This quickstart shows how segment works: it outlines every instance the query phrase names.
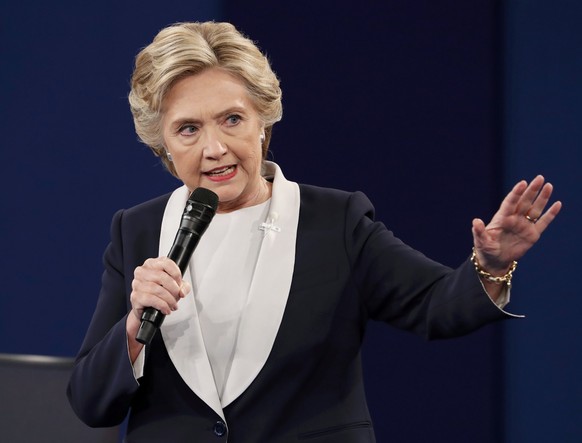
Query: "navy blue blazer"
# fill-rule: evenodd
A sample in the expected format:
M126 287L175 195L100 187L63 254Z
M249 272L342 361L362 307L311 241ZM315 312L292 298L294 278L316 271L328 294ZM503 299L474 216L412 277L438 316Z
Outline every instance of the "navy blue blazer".
M360 349L368 320L379 320L431 339L464 335L490 322L509 317L490 301L469 261L454 270L433 261L401 242L382 223L374 222L374 207L363 194L300 185L300 208L293 279L283 317L270 354L261 371L248 388L224 410L226 423L184 383L171 362L160 333L147 349L144 376L136 383L128 356L125 327L134 269L148 258L157 256L161 221L169 194L118 213L113 218L110 243L104 255L104 271L100 297L69 384L68 393L73 408L81 419L91 426L113 426L130 414L126 439L128 443L172 442L287 443L301 441L317 443L368 443L376 441L363 387Z

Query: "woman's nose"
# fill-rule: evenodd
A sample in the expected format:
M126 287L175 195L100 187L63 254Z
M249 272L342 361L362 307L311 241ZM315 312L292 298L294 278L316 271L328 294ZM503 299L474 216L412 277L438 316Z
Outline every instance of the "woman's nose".
M218 158L226 154L227 150L224 144L221 140L218 134L214 131L207 131L204 138L204 155L209 158Z

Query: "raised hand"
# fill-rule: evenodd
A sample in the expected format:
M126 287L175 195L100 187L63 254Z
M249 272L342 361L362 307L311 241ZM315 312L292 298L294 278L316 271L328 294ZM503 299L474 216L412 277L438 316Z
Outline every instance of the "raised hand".
M503 201L499 209L487 225L480 219L474 219L472 230L477 259L482 268L494 275L505 273L513 261L521 258L539 239L541 235L561 210L562 204L558 200L545 210L553 191L553 186L549 183L545 183L544 176L538 175L529 184L524 180L516 184Z

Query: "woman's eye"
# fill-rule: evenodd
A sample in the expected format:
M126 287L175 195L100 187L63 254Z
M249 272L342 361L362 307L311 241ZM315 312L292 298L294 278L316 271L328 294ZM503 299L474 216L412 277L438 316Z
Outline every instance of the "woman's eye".
M183 125L179 130L180 135L188 136L196 133L197 129L195 126L191 125Z
M234 114L227 117L226 121L228 125L233 126L239 123L241 119L242 118L238 115Z

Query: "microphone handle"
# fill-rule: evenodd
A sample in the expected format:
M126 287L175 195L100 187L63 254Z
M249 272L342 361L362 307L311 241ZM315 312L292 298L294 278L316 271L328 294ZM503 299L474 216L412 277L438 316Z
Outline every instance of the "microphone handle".
M198 243L200 236L198 232L193 232L189 230L180 229L169 253L168 257L178 265L183 276L193 252ZM141 318L141 324L136 336L137 341L145 345L149 345L153 338L165 319L165 315L155 308L149 307L143 310Z
M201 237L208 227L215 213L218 203L218 196L211 191L203 188L197 188L191 195L188 201L183 214L179 228L168 256L173 261L178 265L183 276L193 253ZM165 316L160 311L150 307L145 309L142 314L140 327L136 336L136 340L145 345L150 344L156 332L163 323Z

